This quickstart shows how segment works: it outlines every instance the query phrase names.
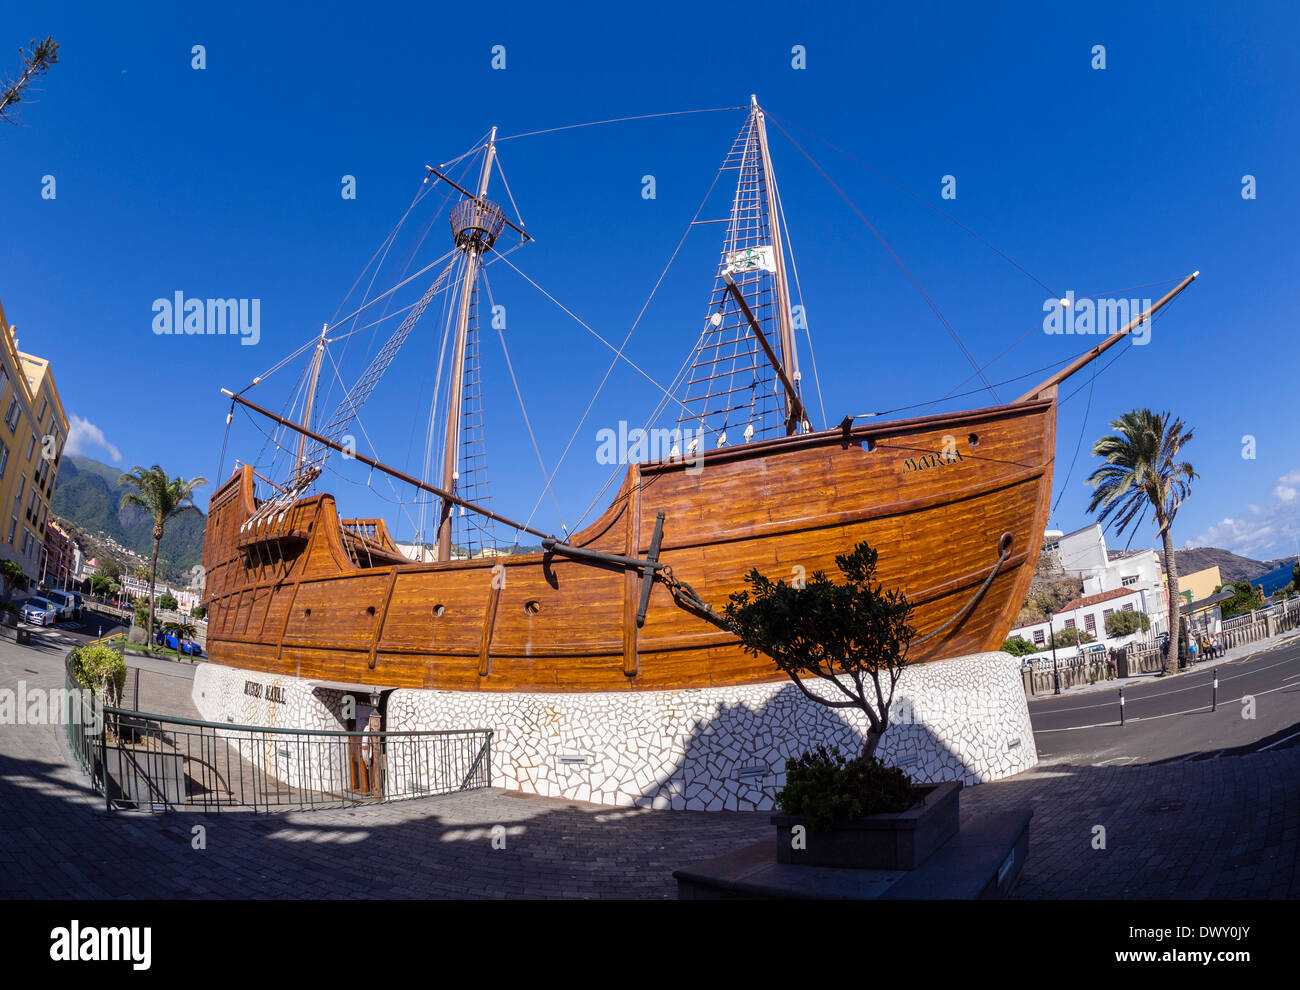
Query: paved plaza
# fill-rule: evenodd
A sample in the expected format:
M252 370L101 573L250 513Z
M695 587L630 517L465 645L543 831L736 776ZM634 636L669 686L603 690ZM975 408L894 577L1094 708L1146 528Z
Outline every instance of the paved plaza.
M0 893L5 897L101 898L202 897L336 898L393 897L673 898L672 870L773 834L767 814L630 810L488 790L345 810L258 815L242 812L215 815L108 812L66 750L60 726L7 725L0 729ZM1300 895L1300 749L1290 748L1211 760L1122 767L1046 765L1004 781L969 788L962 794L962 818L1014 807L1033 809L1029 853L1016 898L1294 898ZM65 645L50 640L26 649L0 641L0 684L47 688L62 686ZM141 681L142 708L186 703L188 679L144 672ZM194 827L203 826L206 849L194 849Z

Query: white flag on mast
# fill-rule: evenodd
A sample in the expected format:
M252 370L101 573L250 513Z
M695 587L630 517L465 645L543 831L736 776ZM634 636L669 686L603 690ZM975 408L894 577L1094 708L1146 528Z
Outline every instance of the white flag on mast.
M727 253L725 271L730 272L766 271L775 273L777 269L774 251L772 245L761 245L754 248L749 248Z

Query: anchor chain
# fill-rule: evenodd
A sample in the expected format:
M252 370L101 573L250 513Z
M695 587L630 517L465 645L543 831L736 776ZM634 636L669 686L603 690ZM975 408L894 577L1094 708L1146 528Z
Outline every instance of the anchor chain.
M675 577L670 565L662 565L659 569L658 574L679 606L716 625L725 630L729 629L724 619L718 612L696 592L690 584Z

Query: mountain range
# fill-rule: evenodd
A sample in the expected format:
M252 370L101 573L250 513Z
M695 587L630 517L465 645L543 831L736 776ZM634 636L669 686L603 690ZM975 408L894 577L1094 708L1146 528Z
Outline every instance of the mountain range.
M70 523L87 556L99 558L106 554L114 557L125 572L142 563L147 564L153 545L153 522L143 511L133 507L120 508L122 496L133 488L119 482L123 470L80 455L66 455L61 463L51 505L52 513ZM159 553L159 576L173 583L188 579L191 568L201 562L206 517L200 512L186 512L167 521Z

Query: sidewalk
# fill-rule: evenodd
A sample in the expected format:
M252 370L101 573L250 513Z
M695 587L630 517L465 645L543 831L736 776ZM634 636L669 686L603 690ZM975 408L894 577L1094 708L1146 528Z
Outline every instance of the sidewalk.
M1291 631L1230 649L1221 657L1197 662L1194 666L1178 671L1171 675L1164 675L1160 672L1146 672L1123 678L1102 680L1095 683L1063 688L1059 694L1041 694L1028 698L1030 704L1064 696L1085 694L1148 683L1163 676L1175 677L1211 669L1217 666L1237 661L1284 646L1295 640L1300 640L1300 631Z

